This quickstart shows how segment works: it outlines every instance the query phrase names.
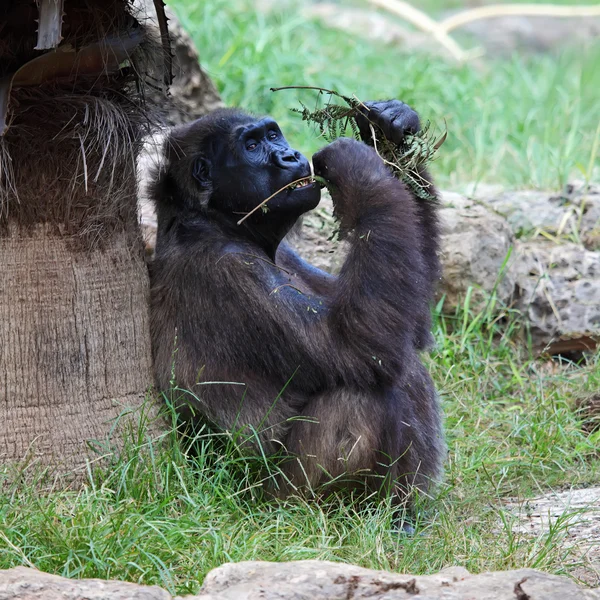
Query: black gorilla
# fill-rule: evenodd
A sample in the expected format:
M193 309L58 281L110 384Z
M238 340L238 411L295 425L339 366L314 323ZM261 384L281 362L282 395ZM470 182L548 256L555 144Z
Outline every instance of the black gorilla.
M238 227L240 218L277 190L311 173L307 159L289 146L273 118L258 119L238 110L221 110L172 131L166 146L166 167L157 175L153 192L157 208L158 232L151 293L153 355L157 384L161 390L184 389L190 393L171 393L183 420L191 424L205 419L227 430L249 426L268 454L282 449L290 457L283 467L287 480L283 492L330 481L366 481L401 499L413 485L424 491L440 476L444 445L438 402L434 386L417 353L429 340L429 307L439 270L437 254L438 235L433 204L417 199L392 175L372 146L342 137L313 156L314 171L332 184L332 196L339 223L352 245L338 278L306 264L282 241L300 216L320 203L320 187L315 183L289 186ZM368 119L395 141L420 126L417 113L399 101L369 103ZM364 139L371 137L367 118L359 123Z

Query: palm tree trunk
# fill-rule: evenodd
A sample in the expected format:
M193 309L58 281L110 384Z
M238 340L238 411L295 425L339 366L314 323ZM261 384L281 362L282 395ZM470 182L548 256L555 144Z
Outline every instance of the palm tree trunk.
M137 197L135 163L145 117L143 97L139 94L143 62L137 50L150 43L131 15L128 0L75 0L53 1L8 0L0 12L0 108L9 106L0 133L0 397L0 470L25 463L50 468L50 472L80 480L87 461L94 461L121 446L123 423L138 419L152 380L148 309L148 278L136 209ZM43 29L43 49L55 43L63 47L42 54L36 49ZM51 14L45 27L36 23L44 8ZM150 401L150 419L156 415L158 403ZM161 422L154 420L148 431L157 432ZM86 51L85 61L76 53Z
M3 266L0 275L0 455L3 463L27 461L57 468L64 473L76 470L99 456L87 450L90 443L103 453L109 450L105 442L119 415L139 408L152 381L148 320L148 290L146 266L140 252L132 252L130 243L125 235L115 237L107 250L73 251L73 241L66 236L55 235L45 225L27 233L15 229L0 239L0 260ZM123 434L118 426L113 433L111 449L118 448Z

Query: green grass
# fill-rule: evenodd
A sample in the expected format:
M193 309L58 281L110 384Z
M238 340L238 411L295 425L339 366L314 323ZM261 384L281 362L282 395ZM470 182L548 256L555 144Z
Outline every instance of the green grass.
M529 566L572 575L579 559L564 546L564 522L545 535L528 537L512 533L512 518L504 508L507 497L525 499L546 490L600 482L600 455L597 435L586 436L573 406L574 397L600 388L600 354L584 365L554 364L531 358L520 336L517 316L497 306L481 313L466 311L436 321L437 348L427 360L443 400L450 453L445 482L428 511L420 513L416 537L398 537L391 529L392 512L387 505L360 505L346 498L270 503L261 498L257 459L240 456L233 447L209 435L202 439L199 459L192 459L170 434L161 444L141 445L134 440L112 468L97 472L80 492L55 490L41 495L33 486L5 486L0 493L0 569L22 564L73 577L104 577L159 584L177 593L195 592L207 571L227 561L260 560L329 559L397 571L428 573L456 563L476 572ZM362 98L401 97L440 127L447 121L449 136L434 167L438 180L447 187L478 179L518 186L558 187L572 172L589 173L596 158L592 150L600 114L600 49L501 61L489 59L481 70L360 41L306 21L290 7L283 14L261 15L240 2L176 0L173 4L199 45L203 61L228 103L275 115L295 145L310 154L323 143L288 109L298 104L295 92L269 93L269 86L303 84L331 87Z
M315 100L315 93L287 91L271 93L270 86L313 85L334 89L364 99L397 97L416 107L424 120L428 119L440 130L447 125L449 137L432 167L441 185L455 188L469 181L503 182L510 186L560 188L570 176L587 174L600 115L597 91L600 87L600 44L587 50L576 48L556 56L515 57L502 61L489 58L477 68L470 64L459 66L434 57L404 53L398 48L370 43L306 20L289 2L282 11L264 15L242 0L199 3L191 0L172 0L172 4L199 47L202 62L216 83L227 104L241 106L260 113L269 113L278 119L292 144L306 153L313 153L323 142L289 108L299 106L300 99L311 105Z
M600 465L597 440L584 434L573 404L573 397L600 386L600 355L584 366L568 365L550 371L547 363L528 358L512 315L494 309L477 316L467 313L436 321L437 348L428 362L443 399L450 452L445 481L436 500L419 517L416 537L400 537L393 532L390 506L371 503L362 506L348 498L273 503L265 500L260 491L259 459L241 456L232 445L207 433L200 441L199 459L190 458L170 434L161 444L143 445L143 431L111 468L98 472L82 491L41 494L32 486L7 488L0 497L0 569L23 564L72 577L104 577L159 584L177 593L196 591L207 571L227 561L262 560L329 559L396 571L429 573L457 563L473 571L534 567L560 573L572 573L579 560L564 547L565 522L546 535L527 537L512 533L513 518L503 507L507 497L524 499L544 489L581 486L599 481ZM500 326L498 315L508 320Z

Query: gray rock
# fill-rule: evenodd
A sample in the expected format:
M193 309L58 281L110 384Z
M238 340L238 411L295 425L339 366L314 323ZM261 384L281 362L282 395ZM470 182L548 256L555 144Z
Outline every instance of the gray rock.
M517 306L528 321L534 346L538 348L547 348L550 353L584 350L594 348L594 338L600 336L600 253L587 250L577 244L566 244L558 245L549 241L536 240L518 244L518 252L521 268L518 273L516 295Z
M495 289L498 299L504 303L509 303L514 293L516 278L516 263L512 257L507 260L515 243L513 233L505 219L483 206L456 193L441 192L442 205L440 216L442 239L442 255L443 273L440 294L445 294L444 311L451 312L464 301L469 287L473 287L472 306L477 307L487 294ZM500 275L506 261L502 277Z
M557 232L566 214L565 202L556 197L552 197L546 192L530 190L503 192L497 195L480 200L490 208L499 214L505 217L512 230L519 236L524 236L535 233L536 230L541 229L551 232Z
M506 16L474 21L457 30L450 32L454 36L466 34L472 36L478 44L484 47L488 55L492 56L503 55L511 55L516 52L537 53L544 53L568 46L580 46L592 43L600 36L600 18L563 18L520 16Z
M288 241L294 246L302 257L313 265L328 272L335 274L339 272L348 249L347 242L339 241L335 235L336 223L333 214L333 204L328 191L324 189L322 193L322 198L318 208L303 216L301 226L297 227L288 237Z
M319 2L315 4L307 3L303 9L303 14L310 18L315 18L323 22L326 26L340 30L355 37L377 42L400 46L407 51L424 51L430 54L444 56L446 52L429 34L411 29L400 20L391 18L386 14L367 9L342 5L338 3Z
M586 248L592 250L600 250L600 185L589 185L582 181L576 181L567 186L563 194L571 205L575 206L579 209L581 241Z
M554 354L592 349L600 335L600 252L572 242L557 244L542 237L532 240L516 240L513 230L528 219L559 236L560 227L553 229L558 223L566 224L575 213L564 206L579 207L577 220L581 239L587 239L589 248L593 248L598 222L595 211L600 211L600 194L597 189L585 190L578 184L573 184L562 194L560 203L554 201L550 193L533 192L501 193L491 187L489 196L478 202L452 192L441 192L442 206L440 210L443 276L438 296L445 295L444 311L451 314L465 300L468 290L472 288L470 307L475 310L481 309L490 292L495 291L498 301L519 309L529 324L534 348ZM289 240L304 258L316 266L332 273L338 273L347 251L347 243L332 239L335 229L331 200L325 193L319 208L305 216L303 225ZM140 219L150 254L154 246L156 221L152 205L142 201ZM503 210L507 219L498 212Z
M12 569L0 571L0 600L171 600L171 596L161 588L154 586L143 586L129 583L96 579L78 580L72 580L23 567L17 567Z
M542 496L511 501L505 505L515 520L510 522L512 531L519 534L532 535L539 537L549 534L553 528L564 527L566 536L564 542L565 547L578 546L585 550L600 568L600 486L581 489L571 489L559 492L551 491ZM504 527L499 522L499 528Z
M456 193L441 192L442 207L440 213L442 236L442 249L443 277L438 295L445 295L445 311L452 312L464 300L469 287L474 287L471 299L475 307L495 287L499 300L509 303L515 291L516 275L514 261L509 261L503 278L497 278L515 241L511 230L504 219L485 207ZM331 200L325 193L319 209L308 214L299 233L291 238L292 243L303 257L314 265L333 273L338 273L346 253L347 243L330 240L335 228Z
M590 249L600 249L600 188L594 185L588 186L583 182L575 181L558 194L540 191L498 191L495 186L479 187L474 192L474 197L480 202L505 218L517 237L529 237L542 231L571 241L580 241Z
M251 562L224 565L210 572L205 579L201 592L211 594L214 600L356 600L362 599L383 600L419 599L426 600L466 600L471 598L480 600L600 600L600 591L584 590L568 579L528 569L471 575L461 567L446 570L436 575L426 576L403 575L366 569L346 564L309 560L285 563ZM205 600L201 593L197 598Z
M397 600L412 598L427 600L461 600L469 598L485 600L600 600L600 590L582 589L568 579L529 569L471 575L463 567L452 567L430 576L405 575L367 569L347 564L322 561L307 560L279 563L257 561L225 564L207 574L199 595L182 597L187 600L350 600ZM22 567L0 571L0 599L8 600L174 600L167 592L157 587L94 579L72 580Z

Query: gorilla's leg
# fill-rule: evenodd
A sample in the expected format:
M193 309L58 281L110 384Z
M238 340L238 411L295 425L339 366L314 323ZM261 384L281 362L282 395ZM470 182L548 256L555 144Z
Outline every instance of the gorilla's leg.
M294 458L284 465L283 469L293 488L313 488L328 482L333 490L343 483L343 487L367 486L368 490L378 490L384 495L392 494L395 502L403 503L415 488L425 494L439 477L445 448L434 388L428 373L420 361L416 360L405 383L380 394L341 390L315 397L293 421L285 440L285 448Z
M352 482L364 486L365 477L376 477L377 455L377 448L380 444L380 436L383 425L383 411L371 397L347 390L338 390L317 397L310 401L299 416L295 418L286 437L285 448L292 457L283 467L284 473L291 483L291 489L311 489L328 482L333 490L339 487L353 487Z

